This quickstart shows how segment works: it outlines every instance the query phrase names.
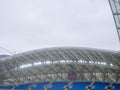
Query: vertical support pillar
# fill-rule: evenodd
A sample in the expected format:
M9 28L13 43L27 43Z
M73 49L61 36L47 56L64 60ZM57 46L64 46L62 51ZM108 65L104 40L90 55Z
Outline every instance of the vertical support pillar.
M115 25L116 27L119 40L120 43L120 0L108 0L110 5L113 16L115 23Z

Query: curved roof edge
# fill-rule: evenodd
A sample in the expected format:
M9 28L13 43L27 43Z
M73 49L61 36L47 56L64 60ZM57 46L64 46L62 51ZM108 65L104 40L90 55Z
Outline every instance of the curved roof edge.
M1 59L2 60L11 58L20 56L25 55L27 55L34 52L39 52L53 50L60 50L65 49L63 50L68 49L78 49L76 50L80 49L83 50L83 49L87 50L98 51L109 53L111 53L120 54L120 52L112 50L104 49L93 48L83 47L52 47L48 48L44 48L32 50L20 53L11 55L8 57Z

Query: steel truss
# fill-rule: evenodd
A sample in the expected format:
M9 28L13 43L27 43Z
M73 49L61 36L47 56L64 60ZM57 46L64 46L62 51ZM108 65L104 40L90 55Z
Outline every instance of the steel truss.
M113 16L115 23L118 35L119 39L119 43L120 41L120 0L108 0L112 11Z
M32 83L46 81L51 81L49 82L58 81L70 81L68 78L68 74L71 70L72 71L76 73L76 79L72 81L89 81L96 82L94 81L112 82L116 82L120 83L120 64L119 59L120 61L120 56L116 53L118 52L110 51L106 51L93 49L79 48L50 48L52 49L47 49L37 50L20 54L11 56L7 58L4 58L0 60L0 84L20 84L32 82Z

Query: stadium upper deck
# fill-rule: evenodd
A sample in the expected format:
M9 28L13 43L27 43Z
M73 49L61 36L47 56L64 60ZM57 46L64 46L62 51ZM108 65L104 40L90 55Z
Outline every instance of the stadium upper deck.
M62 47L60 48L51 48L35 50L23 53L10 56L5 58L1 58L0 63L0 84L20 84L32 82L52 81L93 81L112 82L116 82L120 83L120 55L115 51L99 50L95 49L71 47Z

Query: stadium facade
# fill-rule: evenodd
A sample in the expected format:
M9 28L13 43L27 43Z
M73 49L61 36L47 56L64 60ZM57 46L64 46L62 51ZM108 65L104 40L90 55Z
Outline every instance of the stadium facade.
M120 52L114 51L103 50L86 48L69 47L65 48L61 47L63 48L52 48L36 50L31 51L6 57L6 55L4 55L0 56L0 90L120 90ZM111 8L117 31L120 42L120 0L108 0Z
M25 85L26 84L29 86L34 83L44 82L44 85L46 82L49 86L49 82L51 85L51 82L57 83L59 84L60 82L67 85L66 81L67 82L69 83L78 82L86 82L89 86L90 82L92 83L99 82L110 83L106 85L113 84L120 84L120 55L118 52L114 51L103 50L86 48L70 47L63 47L59 48L50 48L35 50L23 53L10 56L3 58L0 59L0 84L16 86L23 84ZM120 90L120 85L118 85L119 87ZM60 89L60 90L64 90L64 89ZM65 90L69 90L67 89L65 89ZM72 84L67 84L70 85ZM37 90L39 89L34 89ZM46 90L48 89L43 89ZM53 90L55 89L50 89ZM82 89L85 90L87 89Z

